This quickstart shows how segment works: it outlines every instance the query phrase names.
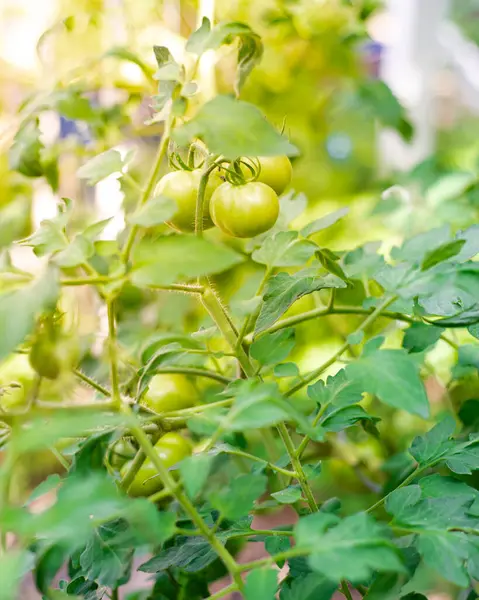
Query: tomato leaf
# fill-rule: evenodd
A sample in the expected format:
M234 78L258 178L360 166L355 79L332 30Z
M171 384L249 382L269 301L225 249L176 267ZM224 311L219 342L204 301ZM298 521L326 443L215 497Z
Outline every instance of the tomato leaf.
M408 329L406 329L403 341L403 347L411 353L421 352L433 346L441 337L443 329L439 327L433 327L427 324L419 322L413 322Z
M44 274L30 284L11 292L0 295L0 360L12 352L25 338L33 329L36 317L43 311L54 308L58 294L58 284L56 272L52 269L48 269Z
M426 253L421 265L421 270L425 271L444 261L448 260L459 255L466 242L464 239L460 239L447 242L439 246L433 250Z
M318 247L312 242L299 239L298 232L286 231L280 231L265 239L262 245L252 253L252 259L256 262L272 267L301 266L305 264L314 254Z
M120 174L124 166L124 164L120 152L114 149L110 149L90 159L78 169L77 176L81 179L86 179L89 185L93 186L113 174Z
M330 600L337 588L337 584L328 580L325 576L314 573L308 573L301 577L297 577L291 581L285 580L282 585L280 593L280 600L317 600L321 597L321 600Z
M385 350L377 350L362 357L347 367L346 372L347 377L360 383L364 391L377 396L381 401L389 405L409 412L427 418L429 414L429 404L423 383L420 378L417 363L403 350L387 349Z
M347 577L351 582L366 580L374 571L401 572L405 570L397 550L390 540L387 528L377 523L369 516L364 513L359 513L346 518L340 521L333 514L320 512L300 519L296 527L295 536L298 548L304 546L312 549L308 559L309 566L315 571L322 574L332 581L338 581Z
M301 235L304 237L308 237L312 235L330 227L336 223L346 215L350 212L348 207L344 207L340 209L329 214L310 223L306 226L301 229Z
M218 510L224 518L233 519L238 519L247 515L252 509L257 499L265 492L268 480L266 476L260 475L243 474L230 481L228 485L224 486L217 490L212 491L207 495L212 506Z
M270 567L263 567L251 571L246 578L244 594L245 596L245 600L275 600L277 588L278 588L278 577L277 570Z
M179 470L185 490L190 498L194 499L196 495L200 492L206 482L211 469L214 458L213 456L205 454L199 454L183 459L179 464Z
M229 96L220 95L203 105L192 119L185 124L174 130L172 136L179 145L186 145L197 137L204 141L212 153L222 155L232 160L242 156L267 156L282 155L293 156L298 153L298 149L273 128L255 106L246 102L235 99Z
M343 288L347 286L342 280L334 276L318 276L315 270L309 269L291 275L282 272L270 279L268 283L263 297L264 301L258 318L256 322L255 331L256 335L269 327L279 319L288 309L294 302L303 296L322 289L333 288Z
M295 344L295 333L293 329L286 329L270 334L266 334L254 341L250 348L250 355L264 366L273 365L282 361L289 355Z
M170 219L175 213L177 210L177 206L174 200L165 196L160 195L152 198L145 204L141 206L132 214L128 218L128 222L146 228L153 227L164 223Z
M133 265L132 280L134 284L143 287L168 285L182 278L190 278L222 272L242 262L243 257L231 249L212 242L206 239L188 235L172 235L151 241L145 240L137 245L133 253Z
M288 487L277 492L271 493L271 496L276 499L279 503L284 504L292 504L296 502L300 499L302 494L301 489L299 485L293 485Z

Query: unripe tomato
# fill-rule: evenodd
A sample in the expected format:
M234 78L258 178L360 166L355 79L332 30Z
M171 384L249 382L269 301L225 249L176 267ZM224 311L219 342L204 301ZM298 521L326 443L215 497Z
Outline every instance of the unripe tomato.
M135 449L131 443L121 438L114 446L111 452L110 457L110 463L113 467L120 468L128 461L133 459L136 453Z
M172 227L183 232L193 232L195 228L195 219L197 195L202 173L201 169L197 169L192 171L177 171L171 172L162 177L158 183L155 190L155 195L163 195L172 199L176 202L177 207L177 211L168 223ZM205 193L203 215L204 213L203 226L204 229L210 228L214 225L210 218L209 207L210 199L214 191L223 182L218 173L215 171L210 174Z
M79 356L79 351L75 340L61 336L55 339L50 338L47 334L40 334L34 341L31 347L29 357L30 364L37 374L48 379L57 379L61 373L71 370L77 363Z
M292 176L292 166L288 157L284 156L272 156L270 157L257 157L260 163L261 169L257 179L258 181L270 186L278 195L282 194L289 184L290 184Z
M189 442L179 434L173 432L169 432L162 437L157 443L154 448L165 467L169 469L191 454L191 446ZM162 489L162 484L156 468L150 459L146 459L136 475L128 490L129 495L136 497L143 496L149 496ZM124 477L131 463L129 462L123 466L121 472Z
M154 376L151 380L147 391L140 403L158 413L169 412L194 406L198 400L198 393L196 389L189 379L185 375L177 374L160 374Z
M10 357L0 364L0 407L6 411L21 407L25 403L29 393L32 388L35 377L35 372L30 365L27 355L23 354L15 354Z
M276 192L266 184L256 181L240 185L234 185L228 182L224 183L216 189L211 198L210 205L210 213L215 225L225 233L235 237L244 238L254 237L271 229L275 224L279 214L279 201Z

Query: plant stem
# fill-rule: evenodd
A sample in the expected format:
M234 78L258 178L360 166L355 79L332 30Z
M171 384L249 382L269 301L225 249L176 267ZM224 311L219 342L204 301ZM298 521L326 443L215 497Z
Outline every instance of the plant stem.
M155 373L159 374L164 373L172 374L176 373L207 378L217 381L226 385L230 384L233 380L216 372L200 368L186 367L173 367L165 366L156 369Z
M290 396L306 385L318 378L324 371L336 362L349 347L349 343L345 342L330 359L304 377L297 383L290 388L286 393L287 396ZM394 302L397 297L393 296L385 299L374 311L369 313L369 315L355 331L354 334L362 332L380 316L388 306Z
M239 570L243 572L244 571L251 570L260 567L273 565L279 561L285 560L296 557L306 556L314 551L314 548L308 547L309 548L295 546L295 547L275 555L246 563L240 564L238 566Z
M102 394L107 397L111 397L111 392L107 389L89 377L80 370L78 369L73 369L74 374L87 384Z
M238 586L234 583L223 588L217 592L207 598L207 600L218 600L226 595L230 593L238 590Z
M114 306L114 300L110 299L107 302L108 326L109 333L108 342L110 365L110 375L112 387L112 400L115 406L119 407L121 404L121 399L119 386L118 365L116 329Z
M72 286L95 285L102 285L110 283L114 281L118 281L122 279L123 275L120 277L114 277L104 276L98 275L100 276L96 276L81 278L77 278L63 279L59 281L62 286Z
M138 206L141 206L147 202L158 178L162 165L164 159L166 155L170 138L171 129L174 127L174 118L170 115L165 122L164 132L153 164L147 181L139 199ZM133 225L126 240L122 255L123 263L128 263L130 255L139 227L138 225Z
M202 296L202 301L203 305L234 352L243 371L247 377L255 377L255 370L243 348L237 345L237 332L234 327L224 309L219 299L215 293L211 288L207 288Z
M310 441L310 438L306 435L301 441L296 451L296 454L299 460L303 456L304 452ZM312 428L316 427L324 413L329 405L329 403L324 403L320 408L312 423Z
M204 221L205 195L209 177L211 173L217 166L215 162L218 156L211 156L206 160L198 188L195 211L195 235L199 237L203 236Z
M288 477L292 478L297 476L296 472L281 468L266 460L250 454L246 452L240 450L232 449L223 449L224 453L245 458L253 461L262 463L269 468Z
M347 600L353 600L348 584L344 581L342 581L340 585L340 590Z
M339 307L329 306L325 308L317 308L294 316L279 320L270 327L262 332L261 335L269 333L273 333L279 330L290 327L318 318L329 315L365 315L372 314L373 309L367 309L359 307ZM413 317L398 312L388 311L383 311L381 314L382 317L411 324L419 321ZM442 334L440 339L457 351L458 345L446 335ZM245 340L249 343L253 340L248 335Z
M168 285L148 285L149 289L164 291L170 291L187 293L194 294L202 294L204 291L204 287L200 285L188 284L172 284Z
M244 321L240 330L238 337L237 346L241 345L245 336L248 332L252 322L254 322L256 318L259 313L260 307L258 307L253 313L245 317ZM257 291L255 296L260 296L262 293L271 273L271 268L267 267L260 283Z
M111 596L111 600L119 600L119 588L117 587L113 589L112 588Z
M293 442L286 425L284 423L280 423L277 427L279 433L285 446L295 472L299 484L306 499L311 512L315 512L318 511L318 507L310 486L308 482L301 463L296 454L296 451Z
M409 476L400 483L397 487L375 503L366 510L368 513L373 511L377 508L383 505L391 494L398 489L402 488L408 485L419 475L420 475L424 468L417 467Z
M239 589L243 589L243 583L237 569L237 563L213 532L209 528L184 492L177 489L177 485L169 471L164 465L147 436L138 424L132 424L132 431L140 447L156 468L165 489L173 494L183 509L200 532L207 540L213 549L217 554L233 578ZM131 419L135 419L129 406L122 405L123 410Z

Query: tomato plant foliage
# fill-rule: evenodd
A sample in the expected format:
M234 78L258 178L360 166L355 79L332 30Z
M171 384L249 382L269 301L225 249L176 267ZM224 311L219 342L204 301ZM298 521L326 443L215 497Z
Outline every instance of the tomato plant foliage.
M270 123L257 107L237 97L247 76L264 53L260 36L239 22L212 27L206 19L185 46L194 56L233 42L238 46L238 69L233 94L221 94L198 107L191 75L163 46L153 48L158 65L152 124L164 124L150 176L136 182L135 155L112 148L85 160L76 175L91 187L111 176L133 186L138 198L116 240L99 239L109 220L81 224L74 214L75 201L65 199L57 214L20 242L42 258L42 272L35 276L14 266L7 253L1 263L0 361L16 353L30 355L30 385L0 370L2 464L0 474L1 598L15 600L23 575L32 571L38 591L47 599L115 598L138 570L154 575L142 590L121 597L146 600L219 598L237 590L246 600L327 600L340 590L348 599L353 589L367 598L422 598L414 574L426 567L449 585L466 590L479 579L479 494L473 472L479 468L477 398L451 399L450 392L465 379L478 377L479 279L477 226L454 233L447 226L409 238L385 256L376 243L334 252L324 246L323 232L348 216L344 208L293 229L290 223L304 212L304 198L289 191L280 198L268 187L275 209L259 229L258 218L224 201L232 227L203 231L209 208L205 195L210 177L215 177L227 196L261 179L261 157L281 156L285 166L300 150ZM25 177L53 179L38 132L38 113L54 107L72 114L71 100L84 121L97 114L77 88L65 89L32 110L14 138L10 165ZM70 323L62 301L66 289L88 288L106 316L103 348ZM13 490L19 465L44 452L58 457L62 471L43 480L27 500ZM347 328L322 360L300 360L305 328L341 319ZM352 468L362 492L355 503L333 496L322 482L329 465L340 462ZM168 186L155 193L156 184L167 168L167 157L173 167L194 174L194 196L168 197ZM426 384L441 352L450 356L450 379L444 407L433 406ZM411 133L388 87L365 86L361 93L382 108L384 98L398 109L391 115L385 107L379 117L408 138ZM223 297L222 283L245 264L262 275L237 301ZM381 423L399 415L415 418L420 432L409 444L389 439ZM189 309L183 330L171 324L162 329L151 315L163 311L169 297L179 312L186 297ZM257 514L287 506L295 512L295 523L266 530L257 526ZM370 468L361 454L363 439L383 447L380 468ZM182 200L189 200L186 233L170 227ZM247 563L240 551L247 543L264 543L265 556ZM45 363L52 345L73 358L50 370ZM8 403L9 394L19 386L25 397L12 408ZM144 65L139 60L124 51L108 54ZM132 320L126 298L139 298ZM227 574L223 589L213 592L212 585ZM278 578L278 567L287 566L285 578ZM70 384L84 393L68 395ZM311 299L308 310L295 308Z

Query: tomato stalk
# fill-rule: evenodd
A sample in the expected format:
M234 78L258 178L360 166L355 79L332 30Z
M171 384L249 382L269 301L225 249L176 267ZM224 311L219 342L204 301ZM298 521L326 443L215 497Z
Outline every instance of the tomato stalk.
M169 115L165 122L164 132L153 164L145 186L139 198L138 207L146 203L149 199L159 175L163 162L167 152L170 139L171 131L173 129L175 120L173 116ZM139 225L132 225L122 253L122 260L124 264L127 264L139 229Z

